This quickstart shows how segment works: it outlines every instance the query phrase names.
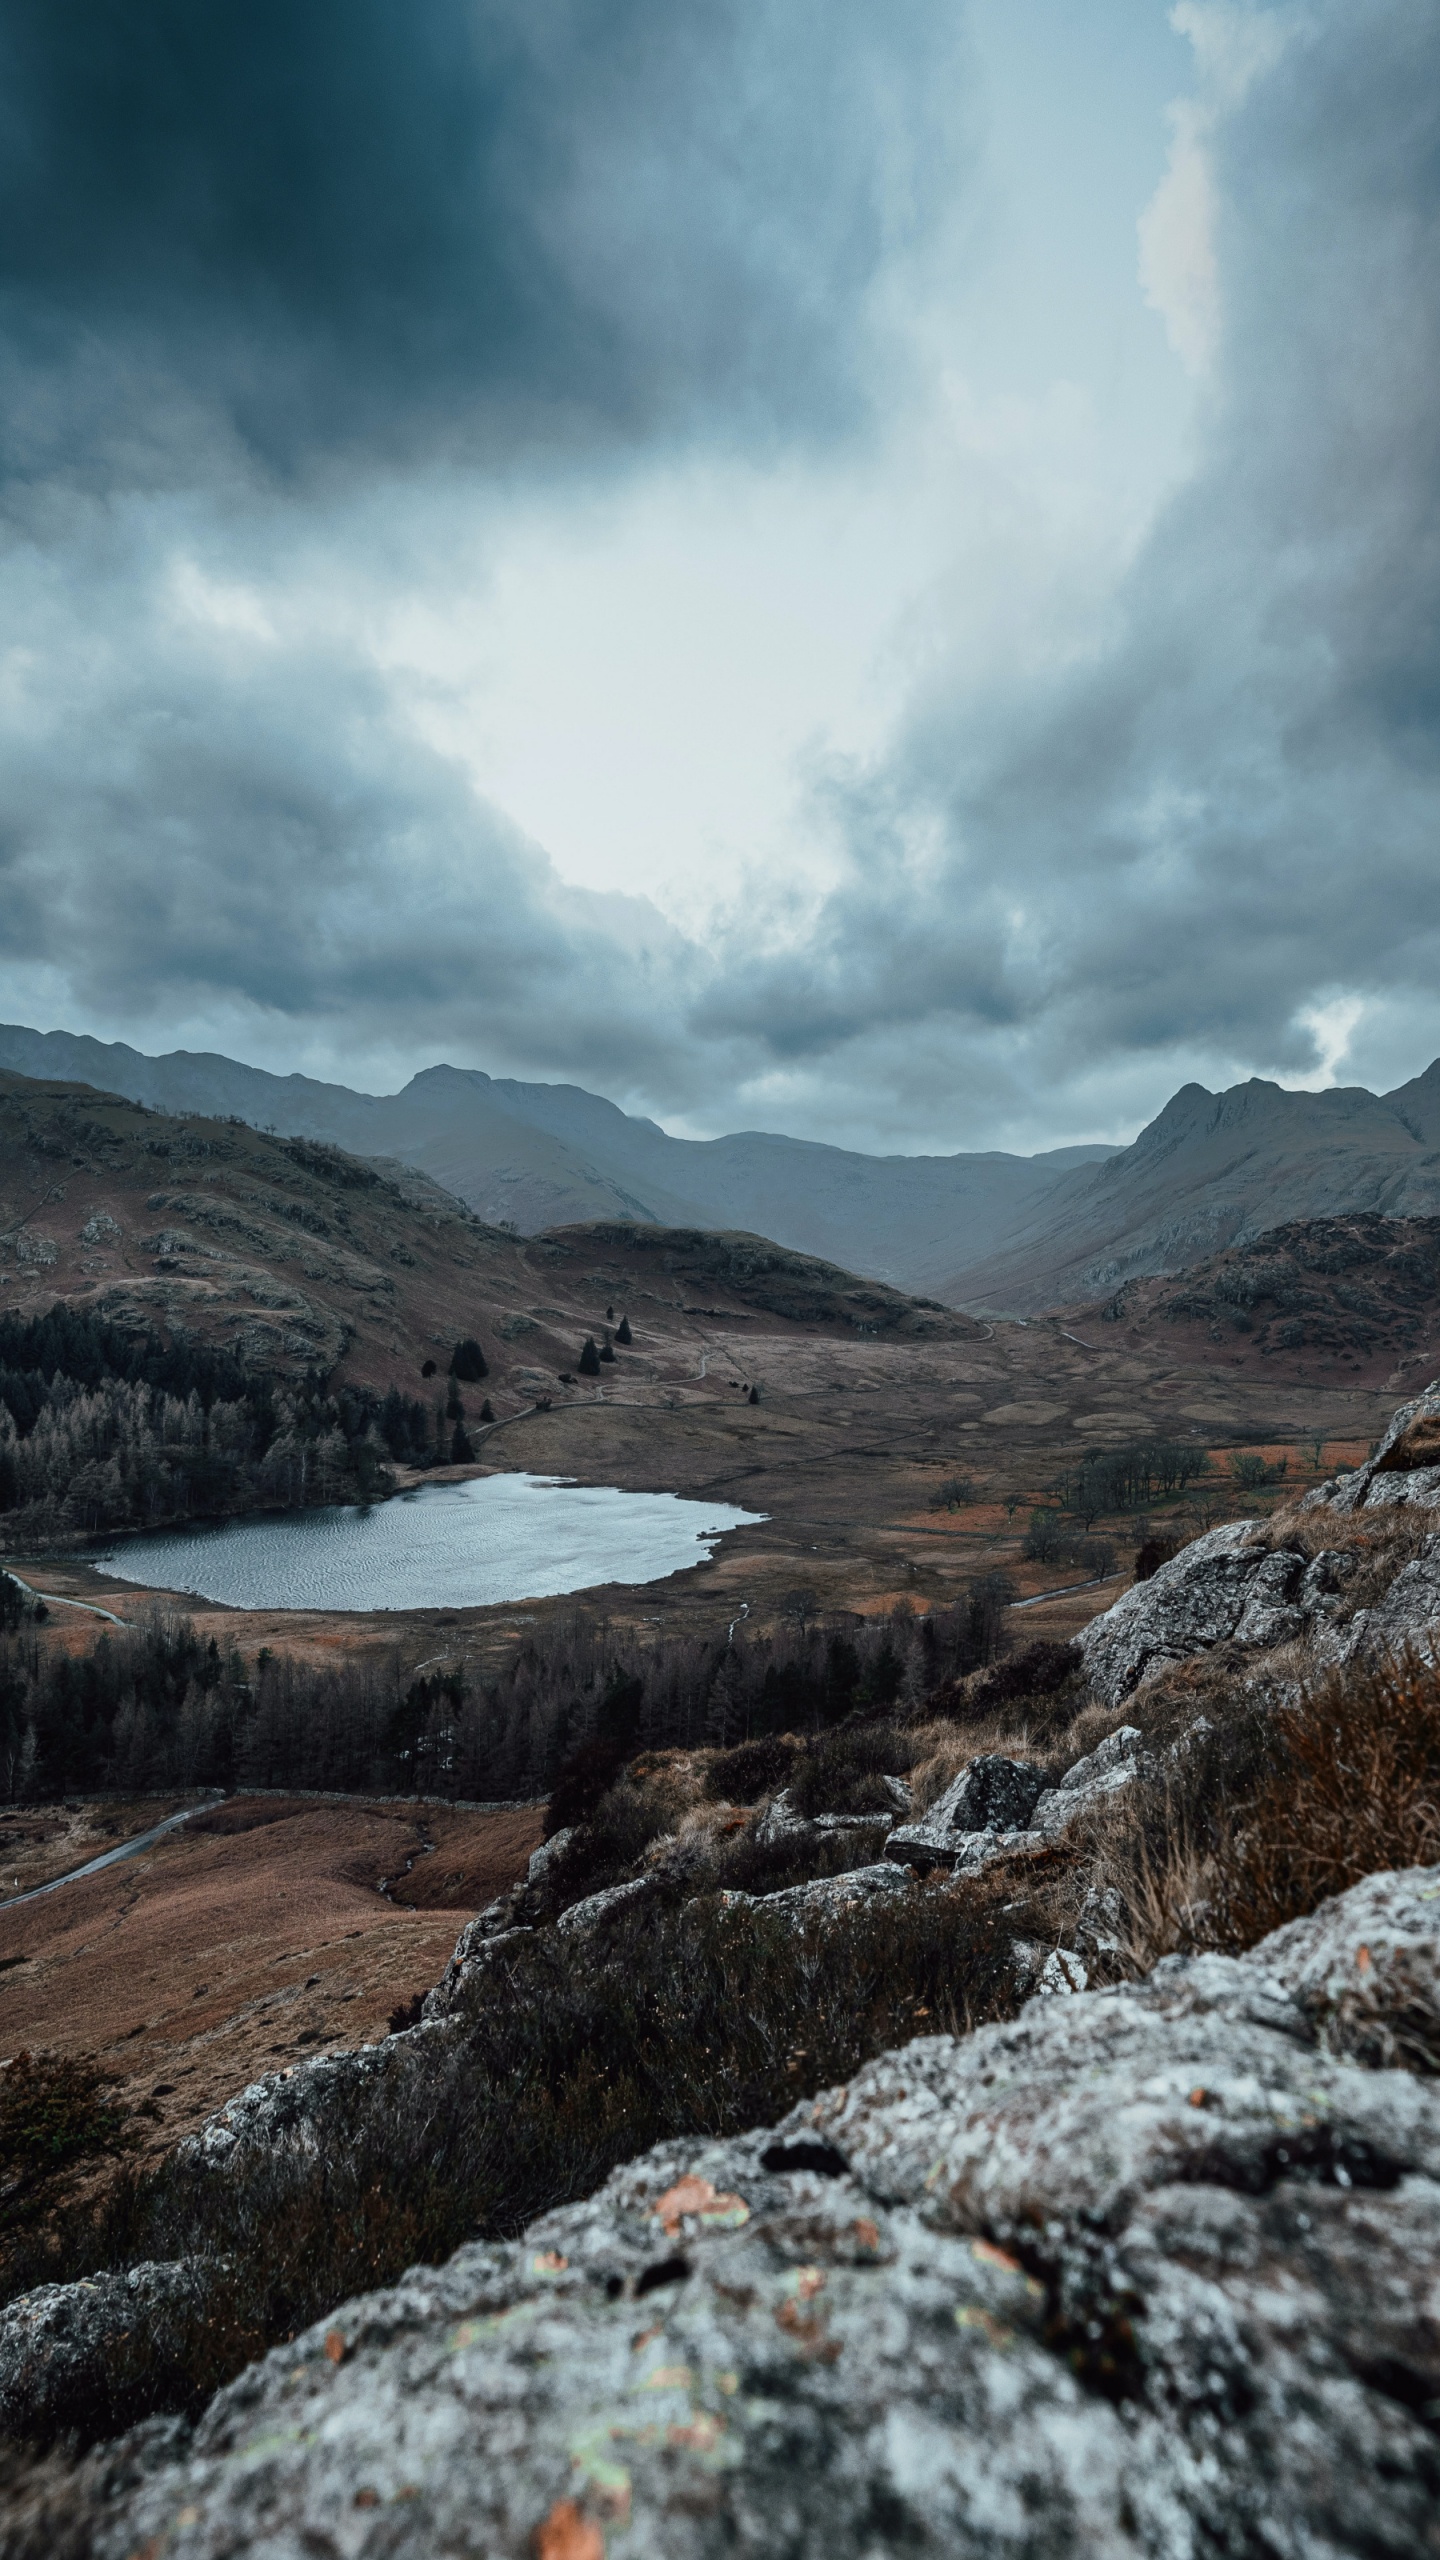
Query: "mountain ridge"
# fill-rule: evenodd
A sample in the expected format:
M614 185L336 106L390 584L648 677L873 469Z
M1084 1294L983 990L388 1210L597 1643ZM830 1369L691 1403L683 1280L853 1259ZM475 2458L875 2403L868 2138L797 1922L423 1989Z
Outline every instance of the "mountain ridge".
M488 1222L534 1234L550 1227L619 1218L664 1226L740 1229L851 1268L857 1249L867 1275L914 1292L949 1273L959 1236L975 1257L1002 1246L1018 1216L1102 1149L1063 1149L1033 1159L991 1151L943 1157L872 1156L767 1132L738 1132L712 1140L678 1139L578 1085L530 1085L443 1063L420 1070L397 1095L372 1096L303 1076L278 1077L213 1053L174 1052L154 1059L121 1043L0 1025L0 1066L30 1077L78 1078L153 1108L237 1115L255 1126L332 1143L369 1158L395 1157L428 1174Z
M993 1151L877 1156L761 1130L682 1139L575 1084L531 1084L441 1062L421 1070L395 1095L372 1095L300 1075L280 1077L213 1053L172 1052L154 1059L119 1043L0 1025L0 1066L23 1074L75 1076L153 1108L235 1115L261 1129L321 1141L428 1176L489 1224L532 1235L560 1226L623 1222L676 1229L747 1232L973 1314L1023 1316L1107 1298L1131 1279L1175 1273L1276 1228L1311 1219L1373 1214L1405 1219L1440 1214L1440 1060L1386 1095L1356 1085L1296 1092L1257 1076L1216 1093L1193 1080L1179 1088L1126 1148L1066 1147L1027 1158Z

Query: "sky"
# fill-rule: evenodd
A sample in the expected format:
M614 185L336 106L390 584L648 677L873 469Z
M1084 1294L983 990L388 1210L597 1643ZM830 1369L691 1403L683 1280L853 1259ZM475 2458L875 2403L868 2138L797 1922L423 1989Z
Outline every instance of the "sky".
M757 1126L888 1153L1126 1140L1184 1081L1397 1084L1440 1052L1440 402L1436 402L1440 56L1415 0L824 0L81 0L0 0L0 1017L391 1089L436 1059L599 1091L685 1135Z

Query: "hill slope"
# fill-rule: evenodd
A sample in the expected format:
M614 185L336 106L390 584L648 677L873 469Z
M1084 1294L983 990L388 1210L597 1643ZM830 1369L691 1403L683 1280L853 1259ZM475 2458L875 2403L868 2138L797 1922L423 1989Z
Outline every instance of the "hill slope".
M414 1394L427 1357L444 1366L458 1337L475 1335L492 1367L494 1397L525 1405L574 1361L587 1332L600 1332L612 1292L642 1297L651 1338L683 1326L688 1301L743 1318L748 1311L813 1332L968 1335L973 1323L757 1237L601 1222L527 1240L487 1226L425 1176L404 1165L366 1162L311 1140L275 1137L237 1121L166 1115L76 1083L40 1082L0 1073L0 1311L30 1318L60 1298L130 1332L148 1327L235 1352L252 1368L294 1377L313 1371Z
M1370 1212L1393 1218L1440 1213L1440 1065L1439 1060L1420 1077L1382 1097L1359 1087L1294 1093L1257 1078L1216 1096L1197 1084L1182 1088L1130 1146L1101 1165L1071 1172L1013 1232L1003 1248L986 1259L957 1260L936 1294L969 1307L1025 1313L1109 1296L1131 1276L1185 1270L1211 1254L1293 1222Z
M428 1173L489 1222L511 1222L523 1232L596 1218L754 1232L908 1289L932 1289L963 1261L994 1252L1074 1166L1104 1156L1102 1148L1067 1148L1037 1159L994 1153L882 1158L755 1131L703 1142L679 1139L578 1087L528 1084L440 1065L419 1073L398 1095L377 1097L300 1076L277 1077L220 1056L178 1052L157 1058L71 1034L0 1025L0 1065L32 1077L76 1078L160 1109L238 1116L259 1127L333 1143L366 1157L394 1157Z
M1202 1262L1177 1278L1146 1278L1127 1283L1102 1312L1121 1326L1126 1342L1201 1365L1209 1362L1301 1383L1343 1378L1396 1389L1434 1370L1440 1331L1440 1218L1394 1218L1364 1212L1353 1217L1311 1220L1278 1228Z

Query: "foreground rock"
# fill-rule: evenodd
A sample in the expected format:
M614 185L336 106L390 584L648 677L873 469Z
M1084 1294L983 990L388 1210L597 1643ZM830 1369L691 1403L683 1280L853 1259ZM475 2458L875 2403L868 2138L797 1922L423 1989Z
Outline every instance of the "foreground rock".
M1033 2002L1014 2024L908 2045L768 2130L723 2143L667 2143L509 2246L477 2246L342 2310L219 2394L185 2459L159 2443L138 2486L133 2455L97 2456L90 2470L96 2560L344 2553L348 2560L427 2560L438 2552L495 2560L707 2560L731 2553L875 2560L883 2553L1166 2560L1440 2553L1440 2088L1396 2061L1440 2058L1440 1869L1377 1878L1242 1958L1168 1959L1144 1985Z

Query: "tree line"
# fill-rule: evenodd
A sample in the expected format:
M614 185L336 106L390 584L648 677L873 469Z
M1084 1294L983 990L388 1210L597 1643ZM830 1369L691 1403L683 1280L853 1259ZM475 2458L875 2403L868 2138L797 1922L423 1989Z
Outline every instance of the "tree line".
M67 1796L201 1788L297 1788L486 1801L548 1797L562 1771L587 1750L618 1765L639 1750L732 1744L784 1731L815 1732L857 1715L916 1712L932 1693L1001 1652L1010 1586L990 1575L950 1607L918 1617L904 1606L878 1619L818 1618L799 1607L772 1633L669 1638L648 1646L578 1612L536 1630L501 1669L408 1677L396 1656L366 1655L324 1669L263 1649L251 1660L200 1635L188 1619L154 1613L134 1629L107 1631L82 1655L45 1650L28 1619L0 1634L0 1800L43 1803Z
M39 1544L59 1536L322 1503L372 1500L394 1488L393 1466L443 1462L451 1448L443 1406L363 1387L329 1388L318 1375L292 1386L246 1369L232 1354L185 1342L167 1344L152 1332L134 1336L61 1304L37 1320L0 1319L0 1505L11 1541Z

